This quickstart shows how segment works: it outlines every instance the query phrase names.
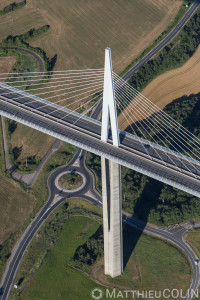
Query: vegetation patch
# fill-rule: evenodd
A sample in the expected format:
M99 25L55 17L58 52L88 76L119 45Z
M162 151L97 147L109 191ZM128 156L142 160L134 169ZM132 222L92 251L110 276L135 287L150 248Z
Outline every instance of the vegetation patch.
M8 47L9 48L2 49L1 50L1 54L2 56L15 55L19 56L18 55L20 51L17 47L29 50L38 54L43 60L45 65L45 69L48 71L52 70L55 64L57 59L57 55L54 55L53 59L48 58L45 51L40 48L36 47L32 47L28 42L33 39L36 38L40 37L40 36L48 31L50 27L49 25L45 25L38 28L37 29L33 28L23 34L14 36L10 35L6 37L8 38L3 39L0 45L0 47ZM12 71L13 72L15 73L19 71L17 70L15 64ZM21 69L20 72L24 72L27 70ZM10 48L9 47L13 47L13 49L8 49ZM18 64L20 63L20 59L17 63ZM12 81L14 80L11 77Z
M69 174L65 174L59 178L58 184L59 184L61 188L69 190L75 189L81 186L83 182L83 180L82 176L77 173L73 174L74 173L67 173Z
M79 246L76 250L74 255L70 262L70 265L83 271L88 272L90 267L102 256L103 256L103 229L102 224L97 230L84 244Z
M101 195L102 191L101 174L101 164L100 157L92 153L88 152L87 151L86 160L86 164L89 169L91 169L91 170L95 176L95 185L97 190Z
M197 255L197 256L200 260L200 230L198 227L197 229L193 229L186 232L185 237L185 238L187 242L192 248Z
M103 261L100 260L93 268L92 273L95 278L96 279L107 286L120 287L120 289L131 290L164 290L168 286L170 290L177 287L181 289L185 292L189 286L191 273L190 264L183 255L182 251L164 241L142 233L139 231L126 224L123 224L123 233L124 245L123 249L124 253L124 262L125 268L123 274L114 278L104 275ZM161 272L160 267L164 268L165 272ZM164 299L162 296L158 299Z
M24 1L18 2L19 3L14 2L6 6L1 10L0 11L0 16L4 15L17 9L19 9L25 6L26 4L26 0L22 0Z

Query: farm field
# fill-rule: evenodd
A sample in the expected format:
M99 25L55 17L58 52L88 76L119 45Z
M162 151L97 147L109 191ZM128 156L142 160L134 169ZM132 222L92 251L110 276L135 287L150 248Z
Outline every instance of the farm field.
M40 269L31 280L28 280L28 284L19 298L21 299L58 299L89 299L90 290L99 284L94 282L87 276L83 273L72 268L68 264L78 246L82 245L99 228L99 223L94 217L90 218L85 216L72 216L67 218L60 234L54 246L42 264ZM125 246L128 252L131 249L132 245L136 245L130 258L127 266L123 275L114 279L108 278L107 284L132 289L163 289L167 286L169 288L181 288L186 289L190 281L190 268L189 264L181 252L172 246L158 239L142 234L138 242L136 237L141 234L127 225L127 229L131 235L127 234L128 240L125 239ZM94 209L98 211L100 209L94 208L90 203L84 204L83 200L69 200L69 206L86 205L90 212ZM41 247L40 239L44 235L42 228L34 241L30 251L37 253L37 245ZM17 280L26 274L27 263L31 269L30 260L25 256L24 262L20 268ZM165 269L165 273L161 281L160 273L163 266ZM58 207L57 211L62 209ZM173 272L176 268L176 273Z
M176 99L185 95L196 94L200 92L200 46L195 53L182 67L166 72L155 79L142 91L143 96L144 95L161 108L165 107L169 103Z
M115 72L120 72L135 58L157 38L170 24L176 16L183 1L171 1L169 6L169 0L136 0L132 1L128 0L122 1L118 0L102 1L82 1L58 0L60 1L46 0L40 1L28 0L26 6L20 9L1 17L0 36L0 40L10 35L17 35L25 32L32 28L36 28L46 24L50 24L50 30L41 37L31 42L32 45L41 47L46 52L48 56L53 57L56 53L58 57L56 69L97 68L103 67L104 61L104 48L108 46L112 48L113 62ZM0 9L11 2L10 0L1 1Z
M179 98L185 95L188 96L191 94L196 94L200 92L200 70L199 72L200 66L200 48L199 46L194 55L182 66L178 68L168 71L161 75L156 78L140 92L145 96L152 102L162 109L163 108L174 100ZM119 126L121 130L125 130L129 125L128 121L123 117L125 116L121 114L119 117ZM127 107L127 112L129 109Z

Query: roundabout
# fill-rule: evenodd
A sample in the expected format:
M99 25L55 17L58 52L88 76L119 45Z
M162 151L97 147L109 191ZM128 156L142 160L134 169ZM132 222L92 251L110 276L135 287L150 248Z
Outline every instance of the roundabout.
M86 183L86 180L85 175L75 169L71 170L73 171L66 171L62 172L57 176L55 180L55 184L58 189L60 188L62 192L72 192L79 191L84 187Z

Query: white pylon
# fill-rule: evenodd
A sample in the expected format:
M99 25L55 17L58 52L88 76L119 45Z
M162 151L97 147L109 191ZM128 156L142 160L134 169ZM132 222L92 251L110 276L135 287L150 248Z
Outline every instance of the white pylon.
M104 240L104 272L112 277L119 276L123 271L123 254L122 221L122 212L121 189L121 166L114 162L101 157L102 190L103 218ZM104 85L102 116L101 141L107 142L109 130L109 117L110 121L113 143L114 146L119 147L120 142L119 137L117 115L113 82L111 52L110 48L106 48L105 53Z
M105 56L104 77L104 84L103 97L102 118L101 139L103 141L107 142L108 138L109 126L109 118L110 116L111 129L112 135L113 145L119 147L120 142L119 137L118 126L117 113L115 100L115 96L113 83L112 62L111 53L111 49L106 47L105 52Z

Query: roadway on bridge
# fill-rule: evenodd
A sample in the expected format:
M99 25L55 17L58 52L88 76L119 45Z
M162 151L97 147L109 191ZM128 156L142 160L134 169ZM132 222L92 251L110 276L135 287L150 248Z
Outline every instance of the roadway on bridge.
M0 96L0 106L1 114L17 121L22 120L30 126L54 136L56 136L63 140L79 146L84 149L105 157L123 165L178 188L197 196L200 196L199 186L200 180L200 167L199 162L195 161L192 165L189 158L185 156L179 157L165 148L161 148L158 146L150 147L147 154L142 142L134 135L127 135L121 131L121 143L119 148L114 147L111 140L107 143L101 142L101 123L97 122L90 118L85 118L78 114L68 110L67 112L49 105L34 98L30 95L22 95L20 91L10 92L10 88L3 84L0 88L0 94L5 96Z
M28 227L26 231L23 235L18 244L17 248L11 257L2 281L2 288L1 286L2 295L0 295L1 300L5 300L8 299L9 293L13 283L14 278L22 258L28 246L43 223L52 211L57 207L64 201L65 197L59 200L56 204L52 205L52 203L54 196L53 189L54 191L54 184L52 186L48 178L48 185L50 188L50 196L46 204L35 218ZM126 73L123 77L124 80L128 79L131 76L144 64L150 59L168 43L180 30L189 19L195 11L199 5L199 1L195 1L193 5L189 9L180 22L173 30L160 44L155 47L141 60ZM180 242L178 246L188 255L192 266L193 272L193 276L191 286L194 290L198 287L199 277L199 267L197 268L194 263L195 254L189 246L187 245L185 250L183 235L185 233L181 230L176 232L176 236L172 242L176 245L176 240ZM159 234L160 237L166 238L166 231L159 229L160 230L154 228L152 234ZM100 113L101 109L101 102L99 102L93 114L93 118L97 119ZM144 226L140 223L136 223L129 219L128 222L133 226L139 229L143 230ZM99 206L100 204L92 198L92 203ZM76 155L80 155L81 150L79 149ZM173 237L169 235L169 241ZM144 230L148 232L149 227ZM83 161L85 158L85 153L83 156ZM74 160L77 160L75 155ZM89 200L87 196L85 199ZM189 300L190 296L186 299Z

